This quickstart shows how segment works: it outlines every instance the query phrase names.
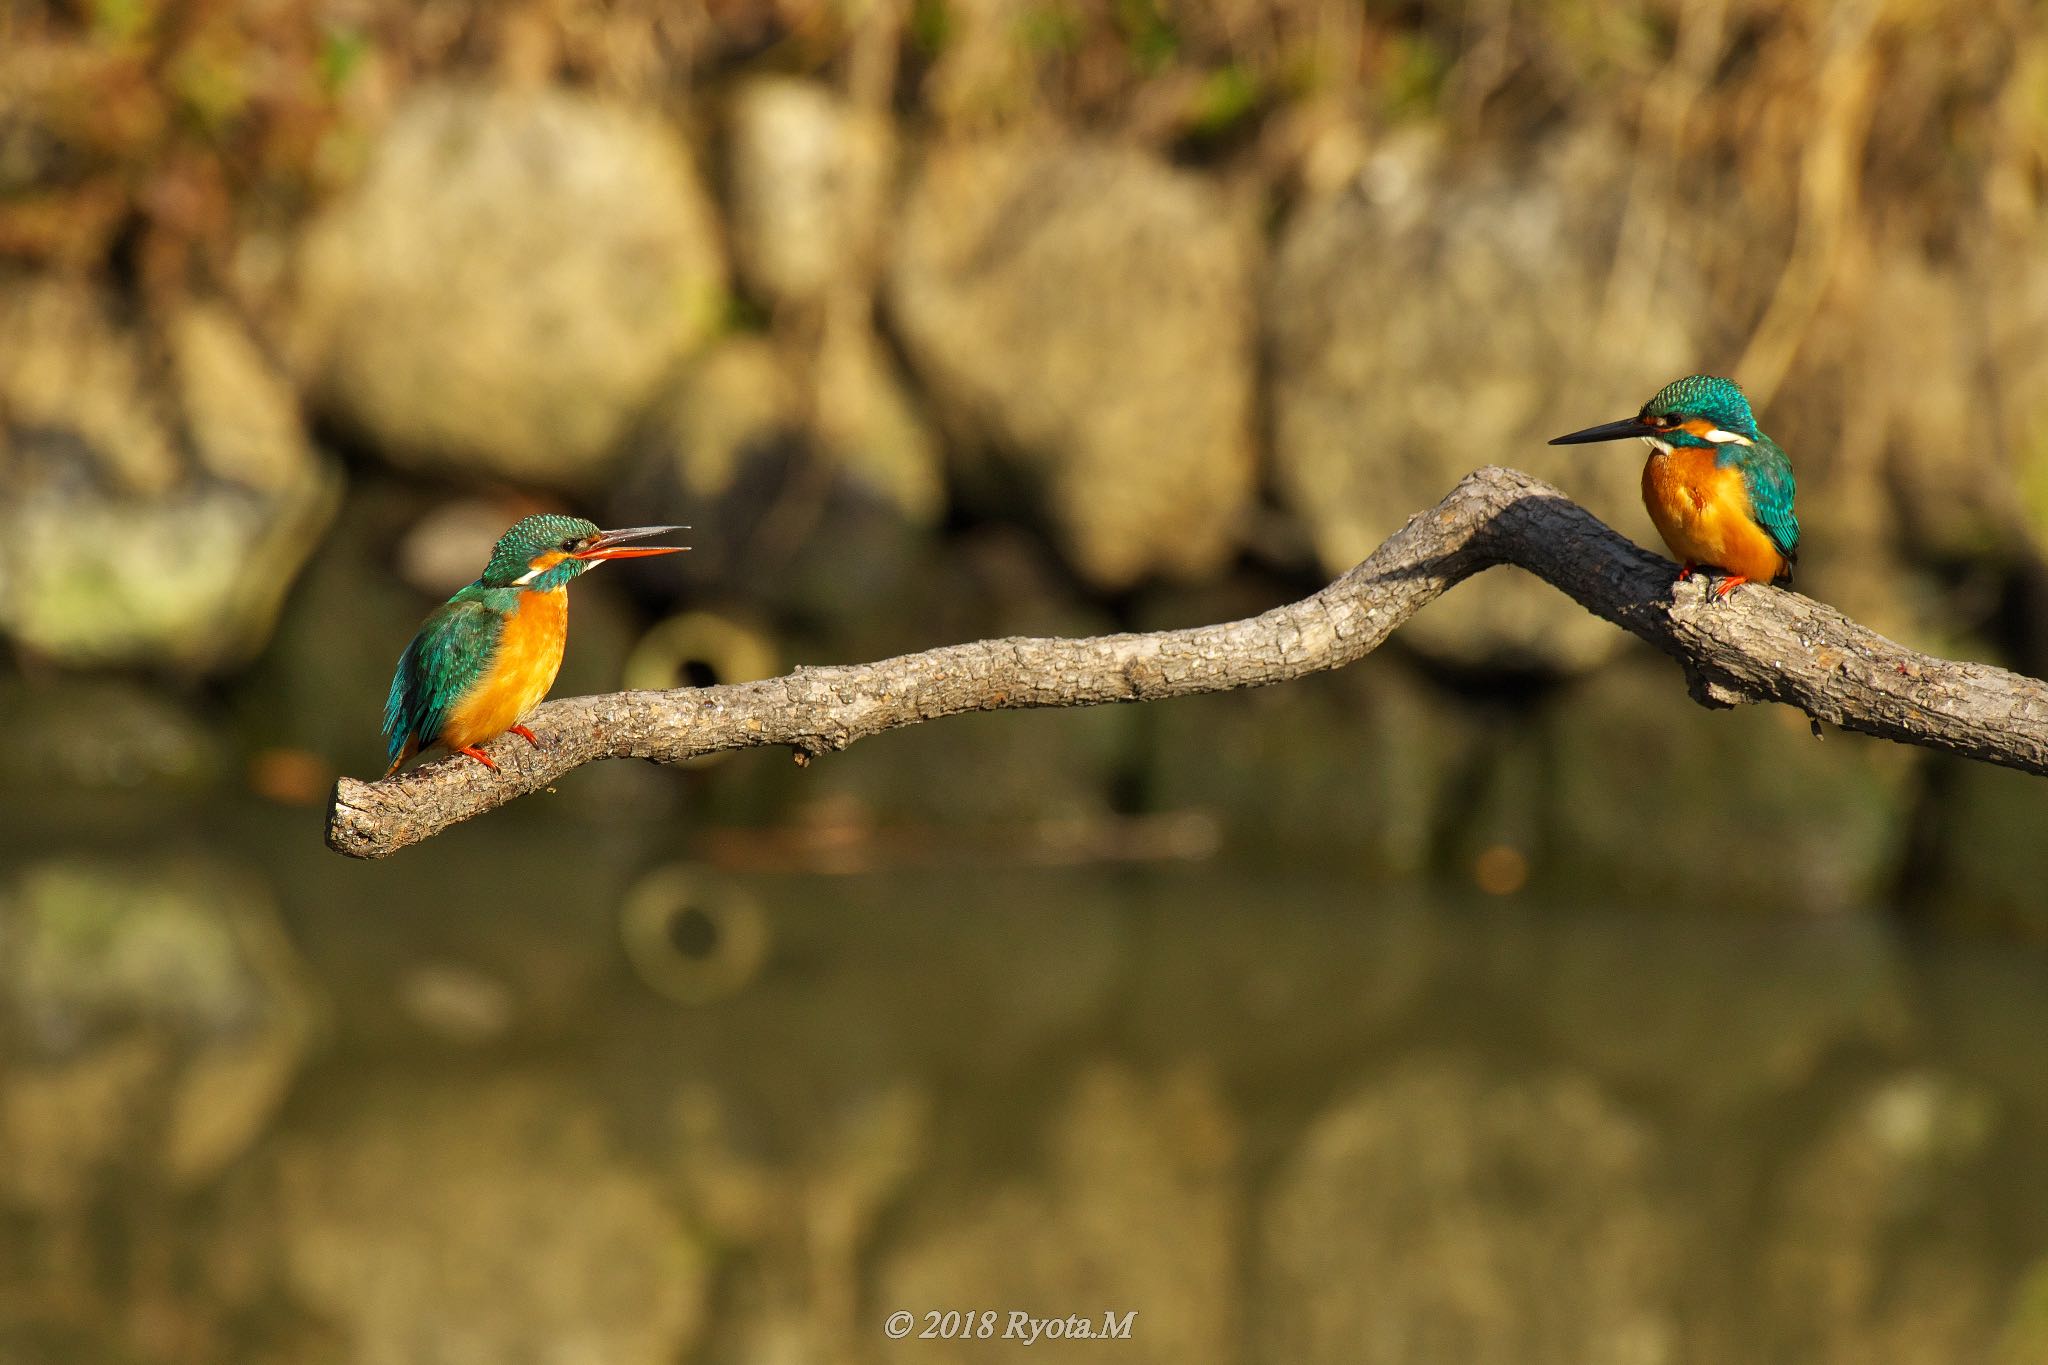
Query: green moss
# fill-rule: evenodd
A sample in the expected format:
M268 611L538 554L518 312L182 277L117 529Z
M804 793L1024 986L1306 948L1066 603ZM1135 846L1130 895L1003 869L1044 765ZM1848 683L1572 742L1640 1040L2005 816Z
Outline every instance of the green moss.
M2014 459L2019 496L2028 523L2043 539L2048 539L2048 418L2037 416L2027 424L2019 439L2015 442Z
M2048 1350L2048 1259L2036 1263L2023 1277L2015 1293L2010 1314L1993 1356L1995 1365L2020 1365L2024 1362L2040 1361Z
M91 31L96 39L112 44L123 44L137 40L148 30L155 16L155 6L148 0L92 0L90 8Z
M1390 117L1410 117L1430 113L1438 106L1451 62L1441 46L1427 35L1416 33L1395 33L1388 37L1381 66L1380 96L1383 108Z
M369 38L358 29L343 25L330 25L323 31L317 58L317 73L322 88L331 94L344 87L360 67L370 51Z
M769 312L759 302L738 291L724 291L719 310L718 331L722 334L762 334L769 330L771 319Z
M181 50L166 73L180 119L203 136L216 139L249 108L252 94L240 52L203 41Z
M1233 64L1207 74L1195 98L1191 118L1192 130L1200 135L1213 136L1225 133L1242 122L1256 110L1263 94L1262 85L1256 73L1241 65Z
M1073 9L1057 3L1032 6L1022 14L1017 25L1017 37L1026 49L1035 53L1070 52L1080 47L1083 36L1083 25L1080 17Z
M1116 27L1128 45L1134 66L1144 74L1156 73L1172 62L1180 49L1180 37L1171 22L1154 0L1115 0L1113 14Z
M911 41L918 50L928 56L936 55L947 47L953 34L954 18L951 10L944 0L916 0L909 17L908 28Z

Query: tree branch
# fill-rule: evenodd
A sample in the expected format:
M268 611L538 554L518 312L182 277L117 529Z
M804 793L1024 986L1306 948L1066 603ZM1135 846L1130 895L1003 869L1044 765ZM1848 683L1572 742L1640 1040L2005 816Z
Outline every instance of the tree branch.
M1778 701L1845 728L2036 773L2048 773L2048 684L1987 665L1951 662L1904 649L1806 596L1756 585L1713 601L1703 578L1674 588L1672 564L1632 544L1549 485L1516 471L1490 466L1468 476L1436 507L1412 518L1361 564L1310 597L1249 619L1197 628L1081 639L1008 638L950 646L862 665L800 668L784 677L735 685L577 697L547 703L530 718L540 749L515 737L492 742L495 773L466 758L442 759L380 783L341 778L332 797L326 838L331 848L357 858L384 856L546 785L571 769L602 757L673 762L738 747L789 746L804 760L881 732L960 712L1153 700L1271 684L1346 665L1372 651L1415 612L1467 577L1498 564L1517 564L1678 660L1703 706Z

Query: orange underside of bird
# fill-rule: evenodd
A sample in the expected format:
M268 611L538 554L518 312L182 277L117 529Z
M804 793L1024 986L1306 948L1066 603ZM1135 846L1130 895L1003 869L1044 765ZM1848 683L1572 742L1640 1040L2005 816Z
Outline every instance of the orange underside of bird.
M516 611L508 615L487 671L458 698L449 711L439 738L447 747L458 750L476 747L511 729L548 694L563 659L567 631L568 595L565 587L549 592L521 592Z
M1718 464L1715 450L1683 447L1653 454L1643 470L1642 494L1651 519L1671 550L1688 564L1714 565L1739 578L1768 583L1784 575L1790 563L1755 521L1743 476L1737 468Z

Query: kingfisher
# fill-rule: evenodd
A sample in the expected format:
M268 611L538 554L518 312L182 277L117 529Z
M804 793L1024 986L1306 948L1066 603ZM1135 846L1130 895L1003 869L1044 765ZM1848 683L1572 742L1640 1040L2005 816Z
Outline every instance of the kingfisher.
M566 640L568 583L600 561L678 553L684 546L638 546L628 543L689 528L661 525L604 531L588 520L555 513L522 518L499 538L480 578L459 590L426 618L398 661L382 720L391 762L386 778L420 750L437 743L495 770L497 765L479 746L510 730L538 748L540 740L520 720L547 694L558 672Z
M1642 493L1650 517L1681 566L1678 580L1685 581L1698 569L1717 570L1716 598L1723 598L1741 583L1790 581L1801 534L1794 510L1795 480L1789 457L1757 424L1746 396L1732 379L1696 374L1668 384L1634 416L1553 438L1552 446L1639 437L1653 449L1643 472Z

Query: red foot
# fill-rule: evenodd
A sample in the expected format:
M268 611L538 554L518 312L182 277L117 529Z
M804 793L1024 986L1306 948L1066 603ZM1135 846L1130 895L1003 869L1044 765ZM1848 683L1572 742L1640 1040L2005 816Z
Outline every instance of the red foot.
M1722 578L1714 589L1716 598L1726 598L1734 588L1749 581L1746 577L1739 575L1727 575Z
M1688 561L1682 564L1679 571L1677 581L1682 582L1688 581L1695 574L1695 566L1692 562Z
M497 766L494 761L479 749L473 746L458 746L454 752L467 756L496 772Z
M511 733L517 734L523 738L531 745L536 748L540 747L540 742L535 734L528 728L522 724L515 724L509 727Z

